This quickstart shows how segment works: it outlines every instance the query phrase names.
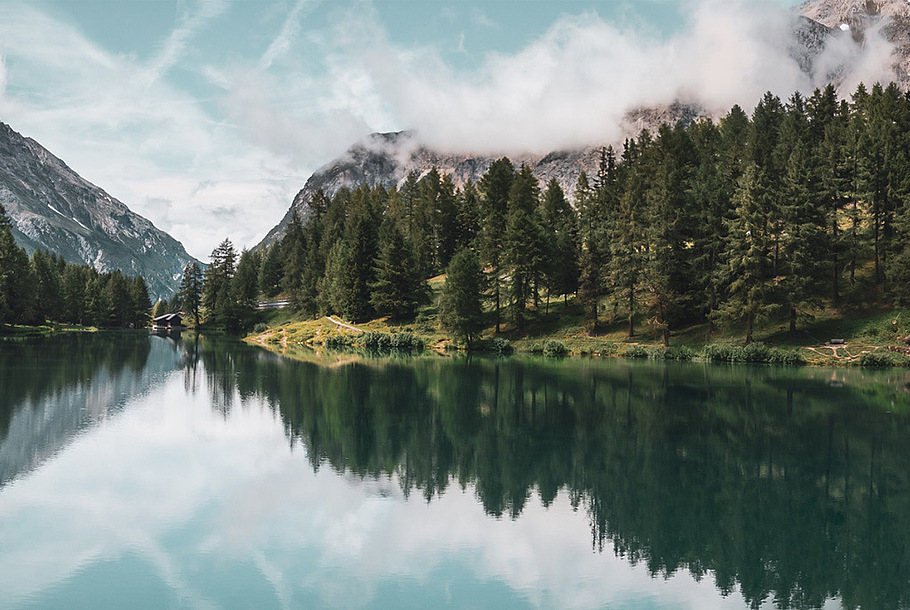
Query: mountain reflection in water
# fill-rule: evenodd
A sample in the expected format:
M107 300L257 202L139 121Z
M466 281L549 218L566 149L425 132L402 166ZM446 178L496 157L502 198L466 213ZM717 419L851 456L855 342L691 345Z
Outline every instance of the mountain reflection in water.
M148 391L169 374L182 375L186 393L206 392L216 412L225 418L248 401L267 404L281 421L289 444L306 448L298 453L315 472L325 468L360 480L393 481L411 501L435 503L449 488L470 489L490 517L520 520L532 501L549 507L561 494L588 517L593 550L610 550L658 578L685 570L697 578L710 574L723 594L738 590L750 606L770 601L780 608L816 608L837 597L845 607L898 608L910 606L910 442L910 397L907 372L722 366L591 360L499 359L427 356L401 358L301 355L300 359L283 358L225 338L185 335L183 339L111 334L0 346L0 500L4 483L29 472L81 432L115 414L128 396Z

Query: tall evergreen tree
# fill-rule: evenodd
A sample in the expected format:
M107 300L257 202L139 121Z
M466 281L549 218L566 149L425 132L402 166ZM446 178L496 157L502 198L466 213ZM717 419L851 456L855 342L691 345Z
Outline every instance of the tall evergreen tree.
M200 323L200 309L202 302L203 272L197 262L190 262L185 266L180 286L178 290L177 295L182 307L188 315L192 316L194 322L194 326L199 327Z
M480 250L483 262L488 269L488 282L494 307L495 332L500 333L503 279L503 255L505 240L505 230L507 221L509 196L515 173L514 167L508 158L504 157L493 162L481 179L480 186L483 195L481 200L482 220L480 238Z
M508 215L504 245L504 260L511 278L510 289L514 319L519 332L524 331L525 313L528 300L532 298L535 290L535 277L540 275L545 253L542 241L542 233L538 216L539 192L537 180L529 166L523 164L511 184L508 206Z
M375 280L371 285L371 294L370 301L378 314L397 319L413 315L419 305L428 302L429 292L426 282L419 276L414 250L392 218L387 218L380 227L378 253L374 268Z
M11 230L11 221L0 204L0 327L6 324L31 323L34 313L34 295L35 285L28 257L26 251L15 243Z
M483 288L483 274L479 260L471 249L463 249L455 255L446 270L446 279L440 300L439 313L440 321L444 328L458 337L469 347L479 335L483 327L483 316L480 298Z
M210 263L205 273L202 288L202 305L206 310L206 322L210 321L218 325L226 326L230 324L233 313L233 297L231 289L231 284L235 271L236 253L230 239L225 238L212 252L210 258Z
M546 251L549 255L544 257L548 306L551 294L562 294L566 305L568 295L575 292L578 286L579 267L578 238L578 223L575 211L569 203L557 180L553 177L548 183L542 201L542 226Z
M730 223L726 251L728 264L726 280L728 288L727 297L719 311L726 319L746 321L746 343L753 342L755 322L770 313L772 304L770 298L772 287L770 241L768 233L768 217L761 205L763 200L758 177L758 170L754 164L750 164L741 178L734 199L736 216Z

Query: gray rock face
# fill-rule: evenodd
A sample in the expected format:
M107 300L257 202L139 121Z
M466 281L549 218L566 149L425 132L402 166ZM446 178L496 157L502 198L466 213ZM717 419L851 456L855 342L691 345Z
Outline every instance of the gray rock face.
M63 162L33 140L22 136L4 123L0 123L0 201L11 217L15 240L30 253L39 247L62 255L68 262L89 265L101 272L120 270L130 276L141 275L146 279L151 297L170 298L177 286L185 265L193 259L179 242L99 188L80 177Z
M910 3L906 0L809 0L800 7L803 16L832 30L839 29L848 29L856 41L862 42L868 30L881 28L881 35L894 46L891 65L893 80L905 90L910 89Z
M304 222L309 216L309 201L320 189L331 198L343 187L354 188L367 184L371 186L400 187L412 171L422 176L435 167L442 174L450 174L455 185L460 188L469 180L478 182L498 156L480 155L450 154L432 150L421 145L411 131L390 133L375 133L351 147L346 153L315 172L296 195L290 208L280 223L273 228L257 247L269 246L282 237L295 211ZM554 177L570 198L582 169L590 175L598 168L600 147L594 146L583 149L550 153L545 155L508 155L517 168L522 164L529 165L543 185Z

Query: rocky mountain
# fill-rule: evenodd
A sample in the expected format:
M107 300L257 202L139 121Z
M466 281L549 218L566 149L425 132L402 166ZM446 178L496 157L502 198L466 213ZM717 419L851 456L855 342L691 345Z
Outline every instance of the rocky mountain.
M159 297L168 298L173 294L185 265L193 259L178 241L96 186L83 179L64 163L31 138L24 137L4 123L0 123L0 201L12 219L12 230L17 243L30 252L40 248L60 254L69 262L89 265L101 272L120 270L129 275L141 275L146 279L152 299Z
M309 212L307 203L320 188L330 197L343 187L354 187L365 184L389 187L400 186L412 170L421 176L435 166L440 172L451 174L458 187L469 179L478 181L496 157L485 155L457 155L431 150L421 145L412 131L371 135L353 146L346 153L313 173L295 197L288 212L258 246L269 245L281 238L295 211L305 221ZM845 66L824 57L826 45L834 39L842 40L848 30L858 47L863 45L866 32L871 28L880 33L893 47L892 59L893 79L905 89L910 89L910 0L808 0L793 17L788 51L807 75L811 75L813 81L839 83L844 75ZM554 177L571 197L579 172L584 170L591 176L597 169L601 146L611 143L593 143L590 147L541 155L509 155L516 165L523 163L530 165L542 184ZM675 102L665 106L632 108L628 111L622 125L627 135L635 136L643 129L655 130L661 123L690 122L710 115L709 111L695 103Z
M308 202L319 189L331 197L343 187L354 187L366 184L388 188L400 186L412 170L421 176L434 167L441 173L450 174L456 186L460 187L469 179L477 182L497 156L450 154L432 150L420 144L413 132L375 133L353 146L343 155L312 174L301 191L296 195L290 208L279 224L273 228L257 247L274 243L281 237L295 212L304 220L309 216ZM597 146L583 149L550 153L546 155L508 155L516 167L523 163L531 166L536 176L545 183L552 178L556 178L566 193L572 193L581 170L597 172L600 150Z
M906 0L809 0L801 6L801 12L804 17L829 28L850 31L856 41L862 42L870 28L874 30L881 28L881 35L893 45L891 68L896 82L904 89L910 89L910 3Z

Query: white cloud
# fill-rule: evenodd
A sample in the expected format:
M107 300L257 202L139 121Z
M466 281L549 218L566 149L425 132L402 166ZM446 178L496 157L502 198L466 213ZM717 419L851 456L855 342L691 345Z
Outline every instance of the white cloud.
M793 13L781 7L758 2L705 0L693 3L688 23L681 32L664 40L617 28L593 13L560 18L546 33L513 55L489 54L478 71L466 75L451 69L434 49L405 49L396 47L368 15L355 29L358 35L344 40L344 50L334 57L333 73L343 82L359 81L366 108L376 108L383 102L396 123L417 130L426 141L438 148L499 151L546 150L619 139L621 118L631 107L669 103L677 99L698 100L713 112L726 112L735 102L750 108L767 89L786 97L795 90L810 91L819 80L803 73L787 49L792 45ZM851 63L845 84L884 77L891 47L876 36L876 44L858 45L843 36L830 46L844 48L839 57ZM824 57L836 58L831 50Z
M369 132L415 128L425 142L443 149L488 152L542 151L620 139L622 117L632 107L698 98L711 111L723 112L736 102L749 109L767 89L785 97L795 90L810 91L818 81L802 73L787 53L791 13L779 5L746 0L691 0L688 20L680 32L664 39L615 26L594 13L564 16L515 54L488 53L472 72L445 60L447 48L395 42L381 25L378 6L359 2L347 8L298 0L265 39L258 57L207 54L198 47L203 32L216 30L235 15L226 0L199 0L179 5L176 24L149 61L105 50L71 25L52 18L28 3L0 2L0 116L18 130L38 140L83 175L181 240L192 254L203 259L225 235L239 245L252 245L277 223L309 174ZM820 74L845 61L853 67L844 77L844 87L880 77L892 47L872 32L861 47L846 34L830 45L817 64ZM304 18L318 7L333 27L321 30ZM478 10L471 15L476 27L499 27ZM198 75L190 92L172 73ZM207 180L213 188L198 189Z

